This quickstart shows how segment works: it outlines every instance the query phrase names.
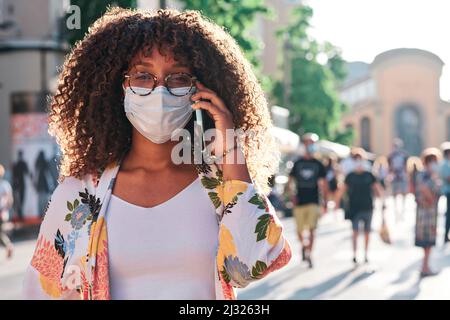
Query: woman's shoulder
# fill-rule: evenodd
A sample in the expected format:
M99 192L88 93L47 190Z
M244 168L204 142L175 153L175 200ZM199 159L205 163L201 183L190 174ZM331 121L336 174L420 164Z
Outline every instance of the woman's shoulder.
M96 179L90 174L87 174L81 177L69 176L61 177L60 181L54 190L51 196L46 210L45 215L48 216L48 211L52 212L52 216L59 212L64 212L71 208L70 203L72 204L84 194L95 194L95 190L98 183Z
M91 203L95 196L96 192L95 187L95 180L93 180L91 175L86 175L81 178L72 176L68 176L61 178L59 184L57 185L50 198L44 213L43 214L43 219L40 230L40 236L46 239L67 238L69 233L75 230L81 229L80 222L84 225L90 211Z
M86 174L81 177L70 176L62 177L54 192L65 193L77 192L79 190L87 189L90 191L94 190L97 187L99 179L95 175L91 174Z

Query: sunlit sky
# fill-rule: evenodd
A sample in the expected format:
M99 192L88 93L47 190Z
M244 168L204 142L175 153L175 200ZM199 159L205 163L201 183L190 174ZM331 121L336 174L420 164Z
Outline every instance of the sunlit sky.
M344 58L348 61L362 61L370 63L377 54L390 49L403 47L423 49L437 54L445 63L441 80L441 97L446 100L450 100L450 0L307 0L308 4L314 9L311 34L319 40L326 40L331 42L342 49Z

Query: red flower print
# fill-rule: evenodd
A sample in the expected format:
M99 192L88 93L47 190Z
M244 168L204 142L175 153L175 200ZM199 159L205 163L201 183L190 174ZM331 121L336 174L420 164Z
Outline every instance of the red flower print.
M272 261L270 265L263 273L262 277L263 277L270 273L279 269L284 266L290 261L292 254L291 249L288 243L286 241L284 247L284 248L277 258Z
M236 299L234 293L232 285L228 283L224 280L222 276L219 271L219 277L222 288L222 291L226 300L234 300Z
M93 300L109 300L110 298L109 286L108 263L108 258L107 241L103 239L103 250L97 253L96 258L96 262L93 283Z
M61 277L64 266L64 262L62 257L55 248L52 241L47 240L41 235L37 242L35 251L32 259L31 264L40 274L40 279L42 288L45 292L53 297L59 297L62 292Z

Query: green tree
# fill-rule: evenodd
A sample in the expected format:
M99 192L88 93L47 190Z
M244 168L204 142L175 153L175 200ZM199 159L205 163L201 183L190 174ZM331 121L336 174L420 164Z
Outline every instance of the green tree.
M237 42L242 49L247 58L251 61L254 66L259 65L259 61L256 55L263 45L248 33L252 26L257 15L261 14L265 15L269 13L268 8L263 4L264 0L181 0L180 2L184 4L184 9L196 10L200 11L203 15L209 18L219 25L223 27Z
M339 130L339 124L342 113L346 111L346 105L340 100L337 88L345 78L345 63L341 56L340 50L328 42L320 43L309 35L310 22L313 12L312 7L301 5L291 12L291 19L286 27L278 31L277 36L287 51L283 63L288 63L289 68L286 68L285 79L276 82L274 86L273 95L278 104L287 106L291 110L290 127L292 131L300 133L311 131L317 133L321 138L351 145L352 139L352 133L349 129Z
M269 76L263 75L261 69L261 65L259 55L262 49L263 44L252 35L251 31L254 26L255 19L259 14L265 17L269 17L274 14L268 7L264 5L264 0L179 0L183 5L184 9L197 10L225 29L236 41L242 50L247 59L252 63L254 70L264 89L270 91L272 90L272 82Z
M136 0L71 0L71 5L77 5L80 9L81 15L80 19L81 25L80 29L65 30L65 35L64 37L68 43L72 46L79 40L83 39L88 30L89 26L102 15L105 13L108 6L117 6L125 8L135 8L137 5Z

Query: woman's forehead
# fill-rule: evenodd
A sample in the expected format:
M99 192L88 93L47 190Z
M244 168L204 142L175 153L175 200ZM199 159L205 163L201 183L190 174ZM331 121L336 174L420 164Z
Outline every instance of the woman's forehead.
M150 50L147 48L141 49L133 58L130 64L134 66L136 65L151 66L155 64L160 64L162 63L170 65L174 65L178 67L190 67L186 63L179 58L174 56L171 50L166 49L162 48L162 49L155 46Z

